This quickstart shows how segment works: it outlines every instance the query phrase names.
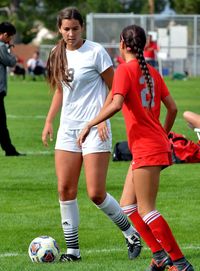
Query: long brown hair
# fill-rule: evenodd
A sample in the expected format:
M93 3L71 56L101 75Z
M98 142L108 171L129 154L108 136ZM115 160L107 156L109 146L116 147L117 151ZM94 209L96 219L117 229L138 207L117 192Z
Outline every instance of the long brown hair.
M146 83L150 93L151 98L150 101L149 106L151 109L151 105L153 97L153 84L152 79L150 75L148 67L143 54L144 49L146 42L146 35L144 29L139 26L135 25L131 25L124 28L121 34L120 39L123 40L127 48L133 53L134 53L137 59Z
M69 85L68 81L69 73L68 75L67 63L66 48L66 44L62 37L58 42L57 44L52 50L49 55L47 62L47 80L53 90L56 87L60 88L62 84L63 83L67 85ZM74 7L67 7L69 8L65 8L60 11L57 17L57 25L58 29L60 28L62 24L62 20L67 19L73 19L78 20L82 28L83 24L83 19L79 11Z

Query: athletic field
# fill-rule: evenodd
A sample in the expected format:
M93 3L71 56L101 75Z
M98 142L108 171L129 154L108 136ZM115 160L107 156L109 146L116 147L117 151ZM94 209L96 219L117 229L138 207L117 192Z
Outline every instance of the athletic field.
M126 247L122 234L115 225L111 223L103 213L98 210L87 198L84 175L81 175L79 188L78 199L80 207L80 244L82 259L81 263L74 263L36 264L31 262L27 253L29 244L35 237L42 235L49 235L56 239L63 253L65 249L63 234L61 229L56 180L54 168L54 146L53 142L48 148L43 147L41 140L41 134L51 98L47 85L44 81L24 81L17 79L9 81L9 92L5 102L7 111L8 125L12 140L18 151L27 153L27 157L5 157L1 150L0 153L0 271L31 271L35 270L62 271L66 270L83 271L145 271L150 262L151 254L148 248L144 245L140 257L133 261L128 260ZM194 266L196 271L200 270L200 164L173 165L162 172L160 188L157 203L157 209L165 216L185 254ZM166 82L177 103L179 111L173 131L183 134L197 142L197 136L187 126L182 117L183 110L189 110L200 112L200 79L189 79L185 81L173 81L167 78ZM107 191L119 200L129 162L111 162L107 179ZM124 125L120 112L112 118L113 140L113 146L118 141L126 140ZM57 117L54 127L56 131L59 119ZM162 120L164 115L164 110L161 115Z

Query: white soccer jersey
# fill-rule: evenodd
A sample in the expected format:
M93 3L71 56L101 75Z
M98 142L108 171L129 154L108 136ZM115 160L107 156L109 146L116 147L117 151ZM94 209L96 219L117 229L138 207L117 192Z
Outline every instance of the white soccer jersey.
M73 51L69 50L66 51L67 55L68 69L70 76L70 84L71 88L63 84L63 103L61 115L60 126L64 127L68 129L81 129L85 126L87 122L94 118L100 111L105 101L107 94L107 88L105 83L99 74L103 72L108 68L113 65L111 59L106 51L100 44L90 41L86 40L82 46L78 49Z

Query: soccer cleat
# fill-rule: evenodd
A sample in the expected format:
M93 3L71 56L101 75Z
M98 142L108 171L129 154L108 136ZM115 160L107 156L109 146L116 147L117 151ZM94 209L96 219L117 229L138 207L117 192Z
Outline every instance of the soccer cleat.
M130 260L132 260L139 256L142 248L140 236L136 231L131 237L127 238L126 237L126 242L128 250L128 256Z
M174 265L170 267L168 271L194 271L194 269L192 265L190 264L189 264L185 266L179 266L181 267L174 266Z
M169 269L173 264L170 258L168 257L164 258L159 264L153 259L152 260L149 268L148 271L158 271L171 270Z
M81 256L77 256L70 254L62 254L60 258L60 262L72 262L81 260Z

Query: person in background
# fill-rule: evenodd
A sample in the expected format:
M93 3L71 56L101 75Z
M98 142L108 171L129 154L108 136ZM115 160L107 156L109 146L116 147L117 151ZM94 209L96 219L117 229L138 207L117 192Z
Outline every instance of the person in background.
M144 53L144 57L147 63L153 66L154 67L158 66L157 65L157 53L158 49L157 42L155 41L153 41L152 36L153 35L149 34L147 36L146 46L145 44Z
M16 57L17 61L16 64L12 70L11 68L11 74L13 75L22 76L23 80L25 80L26 74L26 70L24 66L24 62L23 59L17 56Z
M46 76L46 68L44 63L41 58L40 60L40 55L39 51L35 51L37 52L34 52L32 58L28 59L27 64L28 72L33 78L34 81L36 77L36 76L41 75Z
M198 128L200 129L200 114L195 113L190 111L186 111L183 113L183 117L188 124L188 125L191 129Z
M106 105L100 112L98 116L87 123L85 127L80 134L77 142L79 147L83 145L94 126L109 118L122 109L123 114L125 121L129 147L133 157L131 168L129 170L128 175L132 175L132 181L126 192L130 200L129 205L123 210L131 214L129 217L142 237L153 253L153 257L149 269L151 271L162 271L168 268L169 271L194 271L193 267L184 256L174 237L168 224L156 207L156 199L158 191L161 170L172 164L172 156L171 147L167 133L171 128L174 122L177 111L176 105L167 88L162 78L156 69L146 63L143 53L146 41L145 31L139 26L135 25L131 25L124 28L120 36L120 52L126 63L119 65L115 73L112 88L112 100L110 103L110 97L107 98ZM161 100L168 109L164 128L159 121L159 118L161 106ZM126 178L130 180L130 176Z
M111 89L114 71L112 62L106 50L99 44L82 38L83 26L83 19L79 11L73 7L69 7L60 11L57 18L57 24L61 39L51 52L47 64L47 78L51 86L55 91L42 134L43 145L48 146L48 138L53 139L53 120L61 108L60 124L55 147L55 163L58 182L58 189L61 217L62 225L67 248L66 253L61 254L60 262L77 261L81 259L78 234L79 222L79 212L77 196L79 178L82 166L84 165L85 176L88 196L99 209L106 214L111 221L117 225L122 232L127 242L129 259L133 259L140 255L141 247L140 236L130 223L121 208L119 204L110 194L106 192L106 178L111 149L111 139L112 141L110 122L106 121L93 128L89 137L82 147L77 147L77 139L80 132L87 122L96 116L104 105L108 90ZM105 136L108 132L110 138L103 140Z
M13 37L16 33L16 28L11 23L7 22L2 22L0 25L0 144L5 153L6 156L18 156L25 155L20 153L19 153L13 145L10 138L9 131L7 127L7 120L4 102L4 99L7 94L7 67L14 67L16 64L16 58L12 53L12 45L13 47L12 40Z

